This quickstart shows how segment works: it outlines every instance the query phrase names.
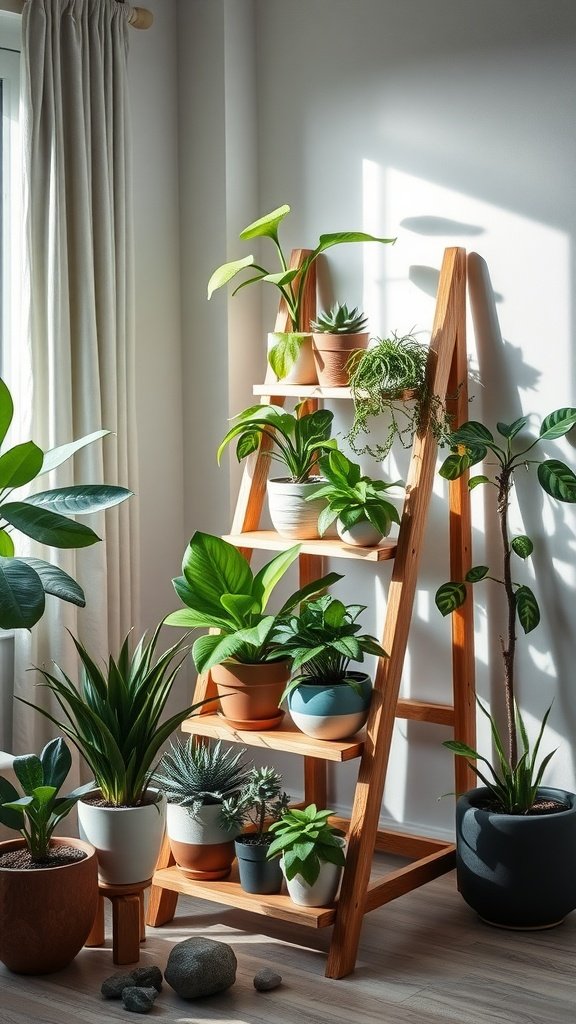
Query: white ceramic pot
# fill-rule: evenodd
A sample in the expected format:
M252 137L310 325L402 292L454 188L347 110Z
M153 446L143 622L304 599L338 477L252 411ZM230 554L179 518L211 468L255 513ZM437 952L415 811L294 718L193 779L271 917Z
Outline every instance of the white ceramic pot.
M191 808L168 802L166 821L167 834L177 866L188 877L204 880L215 880L225 878L229 874L234 857L234 844L233 835L220 824L221 803L202 805L196 812Z
M367 520L361 520L348 528L344 527L340 519L338 519L336 525L338 535L342 541L350 545L366 547L376 547L385 535L381 533Z
M98 871L100 881L110 884L126 885L143 881L152 877L158 857L164 832L166 816L166 799L164 794L154 789L147 791L155 795L153 802L136 807L101 807L82 800L78 803L78 815L81 838L86 840L96 848L98 859Z
M269 510L273 526L277 533L283 537L296 540L315 539L319 538L318 527L318 517L325 505L325 500L307 501L307 497L326 482L318 480L313 482L293 483L288 478L268 480L267 486Z
M312 347L312 337L311 333L292 332L297 339L301 339L298 357L287 375L281 379L285 384L318 384L318 379ZM286 335L281 332L272 332L268 334L267 343L268 353Z
M311 886L298 874L291 881L285 877L283 858L281 858L280 865L284 874L289 895L292 900L296 905L310 907L319 907L330 906L336 898L340 884L343 868L328 862L321 863L319 875L315 883ZM338 840L343 847L347 844L344 838Z

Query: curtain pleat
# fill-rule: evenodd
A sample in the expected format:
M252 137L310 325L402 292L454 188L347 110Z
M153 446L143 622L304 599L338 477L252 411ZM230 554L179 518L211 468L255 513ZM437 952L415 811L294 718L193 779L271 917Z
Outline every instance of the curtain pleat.
M82 451L43 482L43 487L103 481L125 485L137 492L137 449L134 382L134 284L127 65L128 31L126 6L113 0L27 0L23 15L23 81L24 161L28 307L19 370L21 415L20 430L46 449L103 427L115 433ZM78 609L48 596L45 616L30 633L17 632L15 694L49 704L47 695L27 668L57 662L76 679L78 669L67 627L99 657L117 653L122 636L138 621L138 512L136 498L88 520L104 542L80 551L51 551L50 558L79 580L86 593L86 609ZM14 751L36 751L56 731L47 720L16 702L14 717Z

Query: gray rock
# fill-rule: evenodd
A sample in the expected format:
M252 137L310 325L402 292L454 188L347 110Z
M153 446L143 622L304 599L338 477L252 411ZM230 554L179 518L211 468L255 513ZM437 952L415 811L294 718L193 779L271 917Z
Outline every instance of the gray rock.
M122 1001L126 1010L138 1013L148 1013L152 1008L155 999L158 993L156 987L145 987L132 985L124 988L122 992Z
M162 984L163 976L161 970L156 966L152 965L150 966L137 968L131 971L132 985L140 987L154 987L159 993L162 989Z
M165 979L181 998L192 999L214 994L225 990L234 984L236 977L237 959L231 947L225 943L203 937L193 937L176 944L171 950L164 974Z
M106 999L120 999L124 988L135 985L132 974L126 974L118 972L104 980L101 986L101 994Z
M268 967L262 967L256 974L253 980L253 983L256 990L261 991L270 991L281 985L282 981L281 975Z

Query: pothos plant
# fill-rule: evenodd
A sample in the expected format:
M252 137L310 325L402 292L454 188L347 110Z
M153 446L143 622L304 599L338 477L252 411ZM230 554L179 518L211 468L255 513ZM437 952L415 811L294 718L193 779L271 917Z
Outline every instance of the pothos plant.
M315 249L311 250L298 268L289 268L287 256L279 241L278 227L290 211L290 206L282 205L249 225L239 233L240 239L246 241L268 237L274 245L279 263L279 271L272 271L257 262L253 254L225 263L214 271L208 283L208 300L219 289L243 272L248 270L248 276L233 290L233 295L246 286L259 281L271 284L277 288L286 304L291 330L278 339L276 344L269 354L269 362L278 378L285 377L296 360L301 342L297 332L308 331L309 325L302 322L302 304L308 273L318 256L333 246L353 242L378 242L386 244L393 243L395 239L377 237L364 232L340 232L321 234Z
M540 612L537 600L529 586L514 579L513 558L528 559L534 550L533 541L526 534L510 535L509 510L515 475L520 471L529 472L536 466L536 479L544 491L555 500L576 503L576 477L572 470L558 459L533 459L532 454L539 442L559 439L576 424L576 408L561 408L544 417L537 438L525 438L523 432L529 417L522 417L509 424L501 422L497 423L498 441L485 425L477 421L468 421L451 435L452 450L439 471L448 480L456 480L471 467L486 459L489 451L493 459L493 475L474 475L469 480L469 489L485 485L495 488L501 547L501 563L495 572L483 564L471 567L464 580L444 583L436 592L436 604L442 614L447 615L460 608L467 598L469 585L487 579L504 588L507 606L506 632L501 638L503 665L503 685L506 713L507 749L493 716L479 703L481 710L489 719L498 763L494 765L476 751L459 741L446 741L444 745L456 754L484 764L490 773L489 778L474 764L473 770L492 795L496 807L506 813L523 814L533 808L544 771L555 751L548 753L539 764L537 758L550 707L545 714L532 751L517 701L515 681L516 627L518 621L526 634L530 633L540 622ZM519 735L523 750L519 754Z

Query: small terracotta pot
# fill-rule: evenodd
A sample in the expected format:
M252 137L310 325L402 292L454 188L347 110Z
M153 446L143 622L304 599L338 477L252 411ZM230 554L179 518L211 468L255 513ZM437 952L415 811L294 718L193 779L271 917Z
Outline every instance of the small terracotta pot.
M249 665L228 660L211 668L212 678L216 686L221 703L221 710L224 717L239 729L254 730L265 728L273 728L279 724L283 716L279 708L280 699L290 676L290 660Z
M167 811L166 827L172 853L178 867L184 875L193 879L208 880L216 880L225 878L229 875L234 856L234 840L229 833L219 822L222 803L202 805L196 813L189 807L185 807L168 802Z
M368 347L369 333L346 334L313 333L312 338L312 347L319 385L325 387L339 387L348 386L350 377L349 372L346 368L349 360L355 352L361 352Z
M0 959L10 971L25 974L44 974L60 970L71 962L83 946L92 928L98 905L98 881L96 852L91 845L75 838L52 838L51 846L71 846L82 850L88 855L83 859L64 866L29 869L0 868ZM26 846L23 839L14 839L0 844L0 853Z

